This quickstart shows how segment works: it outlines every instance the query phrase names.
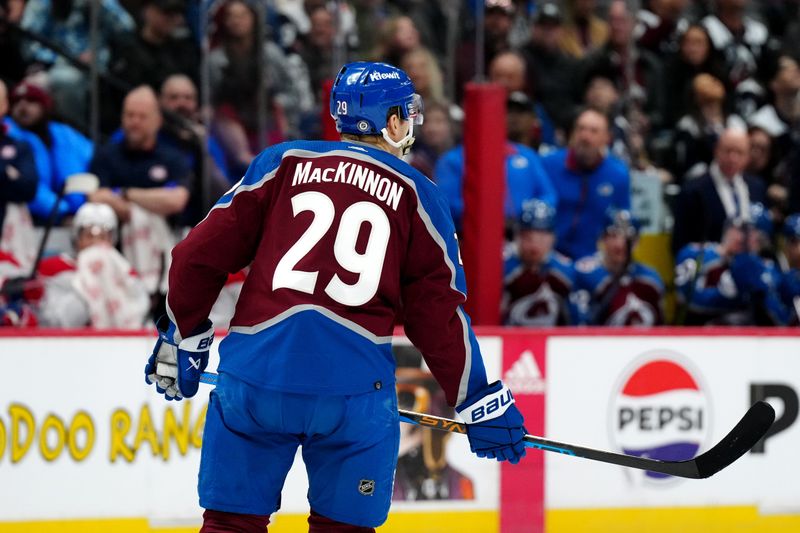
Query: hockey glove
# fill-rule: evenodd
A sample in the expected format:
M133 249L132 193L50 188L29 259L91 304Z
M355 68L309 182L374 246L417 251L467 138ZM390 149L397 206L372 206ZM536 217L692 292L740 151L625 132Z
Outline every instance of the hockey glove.
M507 460L516 465L525 454L526 450L523 438L526 432L522 415L514 404L515 401L510 390L498 380L482 391L469 397L456 409L461 418L466 422L470 448L478 457L495 458L499 461Z
M211 321L207 320L192 332L190 336L177 343L174 339L177 328L166 316L162 316L157 323L159 338L145 367L145 379L148 384L155 383L158 392L165 395L167 400L189 398L195 395L199 387L199 380L208 363L210 348L213 342L214 332Z

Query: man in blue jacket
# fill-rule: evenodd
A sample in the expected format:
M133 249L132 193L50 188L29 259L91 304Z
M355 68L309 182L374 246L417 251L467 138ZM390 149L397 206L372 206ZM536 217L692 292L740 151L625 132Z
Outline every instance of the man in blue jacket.
M11 119L4 119L11 137L26 141L32 148L39 176L39 181L35 197L28 206L36 222L46 221L58 201L57 221L68 215L73 215L86 199L84 194L69 194L58 200L59 192L68 176L79 173L86 172L93 152L93 145L90 140L73 128L65 124L51 120L52 100L48 92L43 88L28 81L23 81L14 88L10 96L11 108Z
M533 149L518 143L507 141L506 146L506 185L505 216L510 226L521 216L523 203L534 198L541 200L554 208L556 201L556 194L550 178L542 166L540 157ZM456 224L456 228L460 230L464 210L463 191L464 159L464 148L462 143L441 156L434 169L434 178L448 201L451 213ZM515 106L515 101L509 100L506 106Z
M0 234L1 234L5 216L6 204L11 203L27 202L34 198L38 177L32 151L27 143L13 138L8 135L8 128L2 123L8 108L7 91L6 85L0 79Z
M555 219L556 249L565 256L575 260L594 253L604 227L603 222L609 210L630 209L630 181L628 170L623 162L607 153L610 139L609 121L606 116L595 110L588 109L581 112L575 121L568 148L559 150L543 158L542 163L554 186L558 200Z

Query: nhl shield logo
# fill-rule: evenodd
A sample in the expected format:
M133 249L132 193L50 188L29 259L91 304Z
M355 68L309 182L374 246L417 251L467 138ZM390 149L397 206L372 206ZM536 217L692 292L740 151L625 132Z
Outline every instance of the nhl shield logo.
M358 490L362 495L369 496L373 495L375 487L375 480L360 480Z

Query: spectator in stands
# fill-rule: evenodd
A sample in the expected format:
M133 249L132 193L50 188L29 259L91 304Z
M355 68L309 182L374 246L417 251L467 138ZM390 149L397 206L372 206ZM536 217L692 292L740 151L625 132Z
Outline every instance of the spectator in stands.
M694 106L692 85L697 75L705 73L710 75L721 81L727 79L724 67L719 57L714 53L709 35L702 25L693 24L687 27L685 31L680 35L677 52L667 59L665 70L666 108L666 124L672 126Z
M509 95L516 95L513 100L518 104L522 103L522 109L517 105L508 108L510 112L526 111L524 118L531 118L530 131L517 131L511 140L532 147L538 147L540 142L553 147L556 143L556 135L553 123L544 107L538 104L534 104L529 95L533 92L527 85L526 64L522 55L514 51L507 51L497 54L488 67L489 81L500 84L505 88ZM517 115L511 119L515 126L520 126Z
M26 203L32 200L35 196L39 180L32 150L28 143L8 136L8 128L3 122L8 109L7 89L5 83L0 79L0 249L5 249L4 223L7 204L16 203Z
M532 22L530 42L520 50L526 60L527 85L535 90L537 99L553 119L556 127L563 131L569 130L574 114L578 92L578 65L575 59L560 49L559 44L563 31L563 16L556 3L544 3L538 9Z
M796 61L800 62L800 17L798 13L792 20L786 20L788 24L785 32L782 37L782 48L781 52L786 55L793 57Z
M271 5L267 5L267 21L274 33L273 37L283 49L290 49L295 45L298 37L304 38L321 30L330 33L332 42L334 38L349 51L358 48L361 41L360 27L356 17L371 15L371 7L380 10L383 6L369 6L362 10L363 5L353 2L341 2L333 3L326 0L282 0ZM313 16L320 7L328 9L330 14L328 21L319 26L317 21L312 21ZM369 22L374 26L386 16L382 14ZM279 15L276 20L275 14Z
M506 145L506 198L504 210L508 228L512 227L521 212L524 202L534 198L539 199L552 206L556 204L556 196L551 179L543 168L538 154L531 148L514 142L509 139ZM456 226L460 230L464 210L463 187L464 165L464 145L459 145L442 155L437 164L434 173L435 179L448 201ZM507 101L507 107L515 105L510 97Z
M681 30L680 26L685 24L684 16L689 0L650 0L647 5L639 10L637 16L637 23L634 35L639 46L657 55L662 59L672 54L677 50L679 35Z
M444 30L452 20L460 21L459 17L466 5L459 2L450 3L446 2L390 2L370 0L360 0L364 3L376 5L387 11L393 8L400 9L411 18L420 37L421 44L431 51L436 58L445 58L448 52L448 31ZM360 40L363 33L359 33Z
M568 146L544 157L542 163L556 190L557 197L555 230L556 236L556 250L573 260L592 254L596 251L597 241L602 232L602 220L609 208L630 209L630 180L627 167L617 158L607 153L610 140L610 124L606 116L594 110L586 109L576 118Z
M625 115L622 99L619 91L612 80L601 74L597 74L588 81L584 96L584 104L587 108L595 110L603 114L610 120L611 128L611 134L610 153L630 166L632 158L630 138L633 134L630 123Z
M10 98L12 120L5 119L11 136L28 142L33 150L39 176L39 182L35 198L28 206L36 223L43 223L49 219L51 212L55 209L56 221L60 221L63 217L74 214L87 197L81 194L68 194L59 200L59 195L69 175L86 172L93 153L93 144L86 137L70 126L50 119L52 108L52 98L47 90L29 81L23 81L13 89Z
M588 53L602 46L608 40L609 32L608 24L597 15L597 0L567 0L565 24L560 43L561 49L566 53L576 58L581 58Z
M130 87L146 85L157 91L169 75L180 73L187 75L197 84L199 80L200 55L199 49L184 26L183 14L185 9L185 0L141 0L141 19L138 31L132 34L117 35L112 43L109 72L128 83ZM108 89L109 98L103 98L106 105L107 120L114 122L119 115L119 104L125 96L118 88Z
M571 261L554 251L554 224L555 212L553 207L539 200L534 199L524 203L515 228L516 232L514 244L505 263L505 274L502 307L504 325L549 327L572 324L572 314L570 308L570 294L573 288L575 274Z
M664 293L664 285L655 269L634 261L632 255L638 236L638 223L628 210L612 210L608 212L602 225L598 253L575 262L575 294L573 298L579 323L587 325L628 326L652 326L664 324L662 305Z
M777 68L769 83L770 94L772 95L772 102L763 106L756 112L748 118L748 124L762 129L772 137L774 147L773 152L776 161L780 163L786 158L793 149L798 149L797 141L793 140L793 131L800 123L800 69L796 60L788 56L781 56L777 63ZM788 177L784 175L782 180L788 182ZM783 168L779 171L785 174L787 169Z
M773 180L772 170L774 166L772 156L772 137L762 128L752 126L748 128L748 133L750 150L747 169L746 170L748 174L758 178L770 187ZM786 203L788 193L784 187L781 195L783 203ZM768 189L768 196L773 201L778 201L779 199L774 197L774 192Z
M275 43L264 38L254 8L242 0L232 0L222 6L222 25L219 33L220 43L209 55L211 89L216 109L215 130L232 166L241 174L255 154L263 148L263 143L274 144L297 134L302 114L307 112L314 106L307 71L296 56L291 61ZM260 78L263 83L253 83Z
M795 213L785 219L782 232L784 237L782 252L782 273L779 288L780 297L789 312L788 324L796 326L800 323L800 213Z
M25 0L0 0L0 56L3 60L0 64L0 80L11 86L22 80L25 75L27 64L22 54L22 40L20 34L11 24L17 24L21 21L25 5Z
M430 50L424 47L421 46L409 51L402 56L399 66L406 72L412 81L416 92L422 96L424 102L435 101L440 101L444 99L444 88L443 75L438 62Z
M76 253L74 257L65 254L45 258L39 265L38 276L44 287L44 294L36 307L40 325L48 327L70 328L87 326L99 329L138 329L143 326L150 304L148 295L143 284L129 263L115 248L117 236L117 216L108 205L90 202L83 205L76 214L72 224L74 243Z
M513 51L505 51L497 54L488 65L488 75L489 81L502 85L509 93L517 91L526 92L527 88L526 69L526 65L523 56L517 52Z
M713 162L707 172L702 176L687 183L679 195L675 211L675 225L673 230L672 247L674 252L678 252L690 243L718 242L722 240L723 227L725 220L740 217L746 218L752 203L765 203L765 186L760 180L745 174L750 150L747 132L741 129L733 128L724 131L720 137L715 149Z
M122 121L123 137L122 141L112 141L100 148L91 162L90 170L99 177L102 187L92 195L92 202L108 203L124 223L130 220L132 204L157 214L165 216L177 214L183 210L188 200L192 174L181 153L158 142L158 133L163 121L155 93L148 86L139 86L126 96L123 106Z
M183 212L189 198L193 178L184 156L179 152L157 140L162 121L156 94L149 86L139 86L127 95L123 104L122 123L123 139L109 142L97 151L89 169L100 178L101 188L91 195L91 201L110 205L123 223L122 234L123 253L140 275L150 295L162 295L165 291L165 275L168 270L169 256L174 240L165 218Z
M159 135L159 141L183 153L195 179L191 189L191 197L179 225L194 226L203 218L213 202L228 190L238 178L227 174L224 152L215 137L209 134L200 119L197 90L190 78L181 74L176 74L167 78L161 88L158 100L163 111L168 114ZM202 180L208 170L208 183ZM205 139L207 144L205 150L202 146Z
M646 50L638 49L633 38L634 16L628 9L627 4L624 0L612 0L608 10L609 29L609 37L606 44L584 56L584 85L592 77L600 74L612 80L622 96L628 110L637 110L642 118L638 120L647 123L638 128L644 130L660 126L663 121L664 103L662 68L658 57Z
M373 57L377 61L399 66L402 60L405 55L421 46L420 36L412 19L408 16L400 15L388 19L383 29L383 33L379 45L373 53Z
M697 75L692 86L694 100L690 113L681 118L675 128L672 164L671 169L679 181L694 178L704 173L713 157L714 149L721 134L728 128L745 129L745 122L735 114L727 114L724 109L725 89L721 81L706 73Z
M777 291L780 275L773 263L756 255L761 237L757 225L744 218L727 218L721 236L721 242L692 243L686 246L677 254L675 281L679 305L677 321L679 325L780 325L788 322L788 310L781 300Z
M484 0L485 4L484 19L484 65L489 65L495 56L500 53L511 49L509 39L515 8L514 3L510 0ZM477 43L473 41L474 35L469 34L461 42L456 52L455 64L456 86L456 103L461 101L465 84L473 80L476 73L475 69L476 47Z
M749 99L762 97L764 91L762 83L767 79L766 73L772 69L776 58L777 45L770 37L768 30L762 23L747 15L749 0L718 0L714 3L715 11L704 18L702 23L709 33L713 47L724 60L727 76L724 82L735 91L736 99L742 101L735 111L746 117L756 109L745 102Z
M54 42L75 58L83 62L86 68L79 69L55 51L33 40L28 40L23 50L27 60L47 70L47 81L54 99L56 113L60 117L79 126L86 126L88 115L88 74L90 63L95 62L100 70L105 70L109 60L109 44L112 39L132 34L135 26L132 18L117 0L102 0L98 5L98 34L97 48L92 51L91 20L91 0L28 0L21 23L24 29Z
M383 36L383 30L396 13L384 0L377 1L371 0L354 0L348 3L353 9L355 17L355 25L354 32L357 36L357 42L353 52L355 58L372 58L379 48L379 44ZM420 3L415 2L412 7L423 7L429 4L439 4L430 2ZM444 25L435 26L437 33L447 33L439 31ZM425 29L430 27L429 21ZM439 36L440 39L446 36Z
M334 15L324 4L316 7L309 13L310 29L297 40L295 47L308 70L311 89L317 103L321 103L321 89L325 81L332 79L336 75L333 71L333 54L336 47L336 28Z
M526 94L520 91L509 93L507 109L507 136L510 141L545 152L556 148L557 141L553 127L543 108L539 105L534 103Z
M767 201L770 206L774 216L780 221L788 211L790 179L787 179L788 167L788 158L778 164L774 155L774 140L767 131L759 127L751 126L748 130L750 145L750 155L746 173L760 179L767 186L766 195Z
M434 176L434 169L440 157L446 152L452 148L455 143L456 133L456 127L450 113L450 106L446 101L425 101L425 119L417 135L415 127L415 142L412 150L409 155L409 163L416 168L426 176Z

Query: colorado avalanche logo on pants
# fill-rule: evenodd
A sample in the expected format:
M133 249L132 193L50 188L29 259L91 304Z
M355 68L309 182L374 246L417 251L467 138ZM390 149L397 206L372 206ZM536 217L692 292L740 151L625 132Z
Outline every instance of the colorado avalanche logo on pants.
M698 379L677 354L666 352L654 352L634 363L612 403L612 436L620 450L627 454L662 460L673 461L690 459L696 456L709 434L709 410L707 397L700 386ZM662 480L671 476L647 471L643 474L647 480Z

